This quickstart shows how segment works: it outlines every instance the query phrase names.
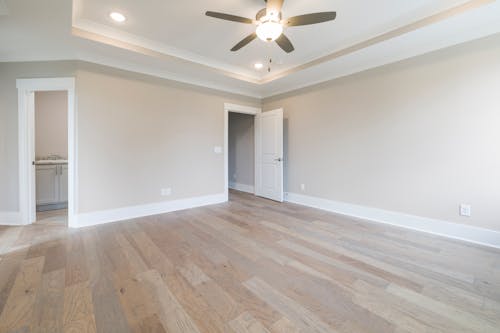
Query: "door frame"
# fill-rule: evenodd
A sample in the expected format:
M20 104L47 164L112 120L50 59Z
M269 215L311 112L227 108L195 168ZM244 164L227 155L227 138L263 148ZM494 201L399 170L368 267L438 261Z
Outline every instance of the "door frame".
M224 103L224 191L225 201L228 201L229 186L228 163L228 141L229 119L229 112L239 113L253 115L255 116L257 114L262 113L262 109L260 108L253 107L228 103Z
M18 168L19 186L19 199L20 221L20 225L27 225L36 221L36 183L35 170L31 162L35 160L35 115L34 94L38 91L67 91L68 133L68 227L73 226L76 220L77 187L77 149L76 126L75 89L75 77L60 77L58 78L50 78L16 79L16 85L18 92L18 153L19 164Z

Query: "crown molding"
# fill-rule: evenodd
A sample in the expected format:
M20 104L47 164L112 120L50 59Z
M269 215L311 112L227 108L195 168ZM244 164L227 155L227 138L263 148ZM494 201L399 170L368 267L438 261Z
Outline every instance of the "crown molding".
M138 36L114 29L102 24L96 23L92 21L83 19L74 19L72 26L72 35L104 44L117 47L145 55L172 61L196 66L204 70L208 70L225 76L252 83L259 84L260 78L251 72L240 67L230 65L220 62L186 51L182 50Z

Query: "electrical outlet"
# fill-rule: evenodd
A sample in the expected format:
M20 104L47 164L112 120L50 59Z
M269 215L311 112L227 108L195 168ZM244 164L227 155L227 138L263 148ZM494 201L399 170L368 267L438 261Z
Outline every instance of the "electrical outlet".
M161 195L163 196L167 196L171 195L172 191L171 192L171 188L162 188L161 191Z
M459 210L460 216L470 217L471 215L471 205L465 204L460 204L460 208Z
M305 191L305 184L301 184L300 187L301 191Z

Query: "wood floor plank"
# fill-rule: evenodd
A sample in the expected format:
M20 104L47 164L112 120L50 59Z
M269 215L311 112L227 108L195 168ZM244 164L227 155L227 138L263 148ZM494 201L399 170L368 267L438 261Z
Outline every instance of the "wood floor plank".
M33 321L31 327L31 332L44 333L58 333L62 332L62 320L64 312L64 303L65 269L58 269L43 274L40 290L37 295L35 306Z
M179 270L182 275L193 287L197 287L197 286L210 281L210 278L207 276L205 274L199 267L192 263L188 263L182 267L179 268Z
M137 330L134 332L143 333L167 333L160 320L157 315L153 315L153 316L145 318L141 320L137 327Z
M499 331L499 326L491 325L488 321L482 320L474 315L459 309L451 305L440 302L419 293L391 284L387 287L387 291L391 294L405 299L410 302L418 305L424 308L430 309L434 312L457 323L462 327L466 327L472 331L477 332L491 333Z
M126 317L125 316L115 288L111 280L107 278L100 279L98 284L96 284L92 290L92 301L97 332L110 333L126 333L130 332Z
M0 317L0 332L6 332L24 329L28 329L31 325L33 318L34 307L37 293L41 279L44 262L43 256L24 260L15 281L6 304Z
M447 326L427 324L425 320L427 317L421 314L419 319L418 313L415 315L414 309L402 306L400 302L395 298L384 297L384 293L382 289L373 286L363 281L359 281L354 284L354 288L358 291L354 295L353 302L363 307L369 311L382 317L395 324L399 331L406 332L434 332L436 333L449 331L455 331L459 328Z
M300 333L299 329L295 326L294 326L292 322L285 317L283 317L275 323L272 327L271 332L274 333Z
M143 330L145 325L147 325L147 320L158 320L161 326L162 326L158 318L155 313L154 299L148 294L143 285L135 278L125 280L121 280L116 283L119 293L118 293L121 305L128 323L129 328L132 332L139 333ZM155 325L150 326L155 328Z
M82 283L71 284L65 288L64 297L63 333L74 333L78 332L87 333L94 333L97 331L96 326L92 298L92 294L88 282L80 282Z
M294 324L304 331L311 332L325 333L328 332L336 332L313 313L299 304L295 301L277 291L259 278L255 277L243 283L245 286L255 294L291 320Z
M74 284L78 284L83 282L87 282L89 279L88 267L86 261L81 235L78 234L70 236L66 245L66 276L65 280L66 286L70 286Z
M151 270L146 272L142 273L137 276L138 280L143 283L151 296L154 300L158 312L158 316L164 327L166 327L169 332L178 333L199 333L198 328L179 303L164 283L159 273L155 270Z
M66 245L62 242L56 242L54 245L48 248L45 254L45 263L43 272L46 273L58 270L65 268L66 262Z
M0 311L0 315L2 313L10 293L15 281L23 259L9 258L4 258L6 257L0 259Z
M248 312L244 312L234 319L229 322L229 325L235 333L269 333L269 331L257 320Z

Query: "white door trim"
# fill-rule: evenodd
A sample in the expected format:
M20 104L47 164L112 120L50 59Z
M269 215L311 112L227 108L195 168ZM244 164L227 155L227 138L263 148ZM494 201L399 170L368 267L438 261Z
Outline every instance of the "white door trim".
M35 158L34 119L34 91L67 91L68 95L68 226L74 225L77 199L77 150L76 127L75 92L75 79L72 77L56 78L16 79L16 85L18 92L18 125L19 147L19 202L20 224L25 225L33 223L36 219L36 212L35 177L32 162Z
M246 114L255 115L261 113L263 109L259 108L251 107L247 106L228 103L224 103L224 189L225 201L228 201L228 190L229 186L228 169L228 137L229 123L228 116L229 112L241 113Z

